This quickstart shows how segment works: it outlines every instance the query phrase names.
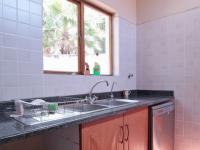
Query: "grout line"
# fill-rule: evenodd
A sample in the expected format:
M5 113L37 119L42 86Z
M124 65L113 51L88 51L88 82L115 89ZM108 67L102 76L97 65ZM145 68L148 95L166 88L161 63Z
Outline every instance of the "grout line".
M137 26L137 23L133 22L132 22L129 20L125 18L118 15L114 17L118 17L133 25Z
M42 40L42 36L41 38L37 38L30 36L25 36L18 33L15 34L13 33L0 32L0 34L3 34L4 36L9 35L7 36L12 36L16 37L25 38L31 40Z
M190 8L186 10L179 12L175 12L171 14L167 15L166 15L152 19L146 20L148 21L144 21L140 23L135 24L138 26L141 25L151 22L152 22L165 18L172 16L173 16L185 13L195 10L199 9L200 7L200 6L195 6L197 7Z

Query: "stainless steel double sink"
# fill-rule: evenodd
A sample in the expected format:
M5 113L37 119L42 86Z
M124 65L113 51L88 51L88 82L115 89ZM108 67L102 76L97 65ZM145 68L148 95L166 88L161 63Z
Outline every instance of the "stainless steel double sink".
M99 100L94 102L94 104L88 104L84 103L86 104L69 105L65 107L67 110L71 110L75 112L85 112L85 113L97 111L104 109L111 108L111 107L115 107L129 104L130 103L136 103L140 101L135 100L119 99L105 99L103 100Z
M58 111L52 114L36 116L27 116L15 117L15 121L16 120L26 125L34 125L52 121L55 121L61 119L69 118L83 114L95 112L105 110L103 109L108 109L112 108L126 105L135 103L135 104L139 102L138 100L119 99L118 99L106 99L102 100L98 100L93 103L95 104L81 103L72 104L61 106L63 107L59 107Z

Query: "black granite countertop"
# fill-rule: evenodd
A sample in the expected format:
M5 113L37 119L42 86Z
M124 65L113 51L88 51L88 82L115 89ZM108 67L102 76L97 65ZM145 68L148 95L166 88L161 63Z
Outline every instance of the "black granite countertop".
M69 118L63 119L58 120L36 125L31 126L27 126L17 121L10 117L9 118L8 112L1 112L0 115L0 143L3 143L12 141L21 138L25 138L29 136L45 132L47 132L50 130L54 130L62 127L66 127L77 124L81 124L92 121L102 118L115 115L126 112L127 111L131 109L133 109L141 107L147 107L155 105L166 102L173 99L173 95L158 95L146 94L142 95L132 95L130 99L135 100L135 99L139 100L139 103L129 103L128 105L118 106L120 107L109 108L90 113L83 114Z

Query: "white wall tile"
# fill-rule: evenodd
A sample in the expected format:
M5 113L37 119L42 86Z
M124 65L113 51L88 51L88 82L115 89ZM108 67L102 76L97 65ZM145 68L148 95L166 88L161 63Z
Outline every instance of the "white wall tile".
M28 12L29 10L29 0L18 0L18 8L20 9Z
M2 75L2 86L5 87L17 87L18 85L18 76L16 75Z
M31 14L30 15L30 24L33 26L40 27L41 29L42 25L42 17L37 15Z
M19 76L19 85L20 87L31 87L33 83L33 80L32 80L33 78L32 75L21 75ZM24 74L20 72L20 74ZM25 74L25 73L24 73Z
M18 34L23 36L30 37L30 26L27 24L22 23L18 23L17 32Z
M0 66L0 75L3 75L3 63L1 61ZM0 50L1 50L1 49L0 48ZM1 84L0 83L0 85L1 85Z
M35 63L42 64L43 60L42 61L43 57L43 53L41 52L33 52L31 53L30 54L30 59L31 63Z
M41 16L42 12L42 6L39 4L31 1L30 4L30 11L31 13L36 14Z
M41 86L41 83L43 83L43 77L41 75L35 74L37 75L33 75L32 78L32 85L33 87L37 86L37 87Z
M39 85L41 86L36 86L32 87L32 96L37 97L44 97L44 90L43 86ZM40 84L41 84L41 83L40 82Z
M18 88L16 87L4 87L2 90L2 91L1 95L2 99L6 100L5 99L13 100L11 99L17 99L18 97Z
M4 45L3 44L3 33L0 33L0 46Z
M30 62L31 58L31 54L30 51L26 50L18 50L18 56L19 62Z
M4 42L3 43L5 47L9 47L16 48L18 44L17 42L18 38L18 37L14 35L4 34Z
M28 98L33 97L32 92L32 87L31 86L29 87L18 87L18 92L17 92L19 96L18 97L22 99L24 98Z
M17 62L18 58L18 54L17 53L19 52L15 49L9 48L1 48L2 50L2 56L3 54L2 59L4 61L12 61Z
M7 6L3 6L3 17L7 19L13 20L17 20L17 12L16 8L9 7Z
M17 0L3 0L3 4L7 6L10 6L16 8L17 4Z
M3 32L3 20L4 19L0 18L0 25L1 29L0 27L0 32Z
M1 61L2 68L2 72L3 74L7 74L12 75L13 74L14 75L18 74L18 66L16 62L12 61L3 61L2 63Z
M4 49L0 46L0 60L3 60Z
M21 10L18 10L18 20L19 22L29 24L30 22L30 17L29 12Z
M40 76L43 72L42 68L43 70L43 65L39 63L32 63L30 67L33 69L31 70L33 75L35 75L40 74Z
M2 90L3 86L3 76L0 72L0 90ZM1 91L0 93L0 98L1 96ZM1 68L0 67L0 69L1 69Z
M20 62L19 65L19 73L22 75L31 75L32 73L32 69L33 69L31 65L33 64L25 62Z
M43 0L32 0L30 1L35 2L39 4L42 4Z
M39 39L30 39L30 44L29 42L30 46L29 44L29 49L35 52L41 52L42 48L42 40L41 39L37 40Z
M2 13L3 7L3 6L0 2L0 18L3 17L3 11Z
M22 49L29 49L30 47L30 40L32 40L26 37L24 37L18 36L17 39L17 48Z
M41 39L42 39L42 29L37 27L30 26L30 30L29 33L30 31L30 35L32 38Z
M3 23L3 29L4 33L15 34L17 33L17 23L14 21L8 20L4 20Z

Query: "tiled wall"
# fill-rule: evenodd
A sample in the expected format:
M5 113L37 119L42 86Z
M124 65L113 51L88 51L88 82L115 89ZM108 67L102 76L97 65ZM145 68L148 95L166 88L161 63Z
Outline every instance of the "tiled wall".
M200 7L186 12L145 23L138 26L137 33L137 49L138 47L137 56L137 89L173 90L175 91L176 103L176 124L175 126L176 130L175 134L176 138L175 150L200 150L200 64Z
M118 84L114 90L130 89L134 89L136 85L136 26L128 21L120 17L117 19L119 24L115 27L115 35L116 39L115 44L114 55L118 54L115 61L115 66L116 70L119 70L116 76L112 77L87 77L76 75L51 75L43 74L42 44L42 0L0 0L0 101L21 98L27 98L49 96L57 96L75 94L80 94L88 92L91 87L95 82L103 79L107 79L111 81L117 81ZM96 88L97 92L110 90L110 88L105 88L103 84L100 88ZM129 73L134 73L134 78L129 80L127 77ZM117 40L119 40L119 46Z

